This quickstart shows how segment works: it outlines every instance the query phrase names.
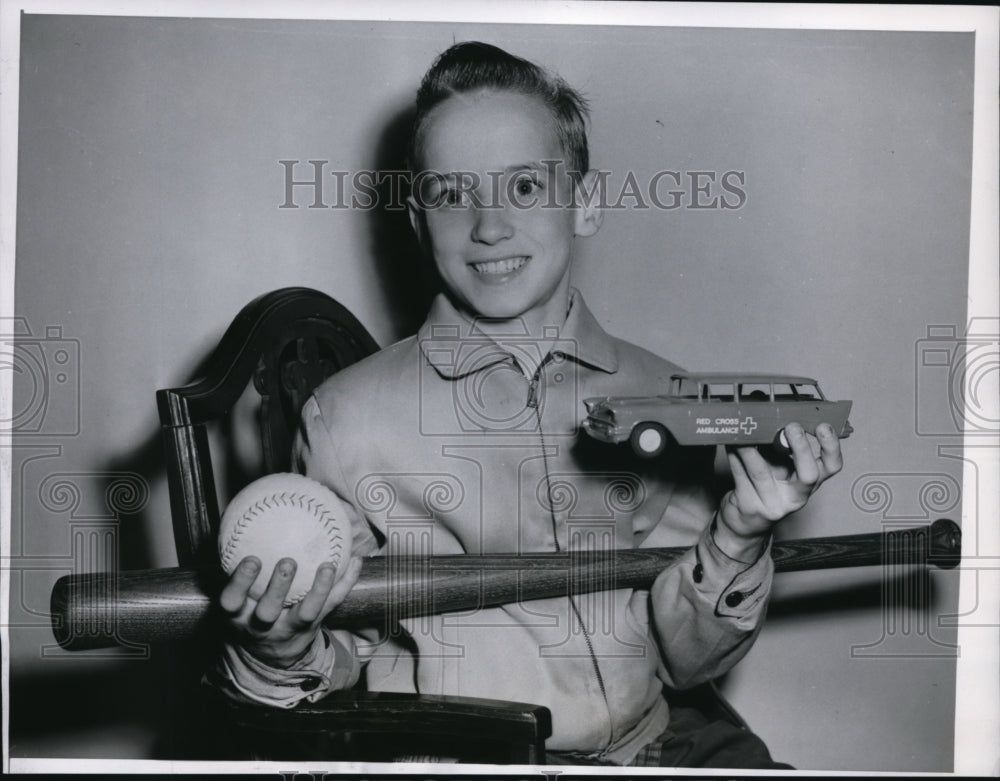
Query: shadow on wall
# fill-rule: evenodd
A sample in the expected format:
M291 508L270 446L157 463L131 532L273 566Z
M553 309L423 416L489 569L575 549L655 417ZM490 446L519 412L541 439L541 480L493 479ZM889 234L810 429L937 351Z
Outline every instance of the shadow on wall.
M398 177L387 177L380 183L378 206L365 211L369 240L369 256L355 262L372 263L389 304L385 317L390 321L392 333L401 338L417 331L441 283L432 264L423 258L404 206L407 192L391 190L401 184ZM259 399L248 385L248 390L218 431L209 432L216 458L216 476L220 505L251 481L263 474L263 459L259 443L260 419ZM133 513L120 515L120 567L125 570L149 568L156 559L146 531L166 522L169 507L147 505ZM112 456L102 468L111 473L131 472L139 476L151 487L165 480L162 436L158 427L132 449ZM397 111L378 133L372 151L373 171L404 171L406 148L413 117L412 106ZM190 369L169 375L176 378L176 387L190 383L204 376L212 365L213 355L204 355ZM155 407L155 388L149 388L150 408ZM336 289L323 291L337 298Z
M394 182L390 176L379 186L379 202L382 208L368 210L370 234L370 255L374 260L381 287L391 303L391 311L386 314L392 321L393 333L404 335L415 333L423 321L433 296L441 289L440 280L432 263L424 259L412 228L407 210L403 208L405 192L393 192ZM406 171L406 151L414 115L413 107L406 107L398 111L384 127L375 150L374 171Z
M894 595L891 607L895 610L912 610L924 615L934 615L946 610L946 595L940 594L940 587L935 591L934 580L928 577L928 567L913 565L891 574L883 574L881 569L857 576L852 584L808 594L777 597L770 602L767 613L767 623L799 620L803 618L822 618L827 616L877 607L881 609L886 607L887 595Z

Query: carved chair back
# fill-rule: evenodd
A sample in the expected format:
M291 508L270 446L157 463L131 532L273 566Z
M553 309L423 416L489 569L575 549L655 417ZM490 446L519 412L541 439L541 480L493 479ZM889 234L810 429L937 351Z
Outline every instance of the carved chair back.
M301 407L315 388L327 377L379 349L365 327L345 308L326 294L308 288L290 287L263 294L245 306L231 324L213 354L204 377L183 387L157 390L157 402L166 453L167 474L179 565L194 566L213 562L220 515L208 428L231 412L251 382L260 399L259 423L265 473L289 471L292 440Z

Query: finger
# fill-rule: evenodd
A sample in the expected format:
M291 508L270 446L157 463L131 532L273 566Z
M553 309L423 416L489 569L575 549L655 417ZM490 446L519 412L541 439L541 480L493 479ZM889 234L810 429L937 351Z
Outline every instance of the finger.
M281 558L275 567L267 587L254 612L254 618L259 622L265 624L274 624L283 609L283 602L288 592L296 571L297 566L295 560L288 558Z
M806 486L812 486L818 483L820 478L819 463L803 427L797 423L789 423L785 428L786 436L792 451L792 459L794 464L796 476L799 482Z
M759 494L761 490L768 490L775 485L775 474L772 465L767 461L756 447L738 447L733 450L741 465L743 473L751 485Z
M824 423L819 426L816 433L820 446L820 457L829 477L840 472L843 466L843 459L840 440L832 426Z
M329 595L334 584L336 569L334 565L329 563L324 563L318 567L311 587L303 599L299 602L294 611L295 618L303 624L312 624L317 618Z
M742 459L734 450L727 450L727 456L734 482L734 494L740 508L746 511L761 507L763 501L760 496L760 490L753 482L749 475Z
M226 612L234 615L241 612L246 602L249 590L255 581L260 570L261 562L256 557L248 556L241 560L220 594L219 601L221 608Z
M342 576L337 580L326 601L320 615L324 616L332 610L344 600L350 591L358 581L362 568L362 559L356 556L351 558L343 572Z

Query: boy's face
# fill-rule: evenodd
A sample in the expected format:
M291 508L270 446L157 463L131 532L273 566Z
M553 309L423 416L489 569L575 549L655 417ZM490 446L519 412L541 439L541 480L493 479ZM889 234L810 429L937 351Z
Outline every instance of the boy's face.
M490 318L542 317L544 323L561 323L565 316L573 238L595 233L600 224L600 211L572 205L574 190L565 162L556 167L553 162L566 160L548 110L538 99L512 92L485 91L453 96L435 108L425 123L420 153L423 170L443 175L422 177L422 184L410 201L410 220L452 295L472 314Z

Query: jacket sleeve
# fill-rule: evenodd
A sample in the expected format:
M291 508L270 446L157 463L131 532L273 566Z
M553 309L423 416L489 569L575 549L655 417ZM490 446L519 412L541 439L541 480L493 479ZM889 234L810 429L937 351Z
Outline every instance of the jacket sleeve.
M204 682L237 701L254 702L275 707L291 708L303 701L315 702L332 691L350 688L360 677L360 667L352 642L347 647L341 642L344 638L328 629L321 628L307 654L289 669L282 669L271 667L255 658L245 649L234 643L224 642L222 655L205 676Z
M658 576L650 590L652 622L661 653L660 677L669 686L676 689L689 688L726 673L748 652L761 628L771 587L773 572L769 538L757 560L748 562L731 558L716 544L713 531L718 520L717 503L706 488L694 485L675 487L659 525L674 529L688 529L695 541L692 547Z
M256 702L276 707L291 708L303 700L314 702L332 691L350 688L358 681L363 661L368 657L378 638L356 635L347 631L321 628L306 655L289 669L274 668L253 657L246 649L234 643L225 642L221 656L204 678L204 682L219 689L232 699ZM311 397L303 407L292 455L293 469L329 487L342 501L352 527L352 556L370 556L378 551L378 542L364 518L357 510L336 454L336 448L315 397Z

